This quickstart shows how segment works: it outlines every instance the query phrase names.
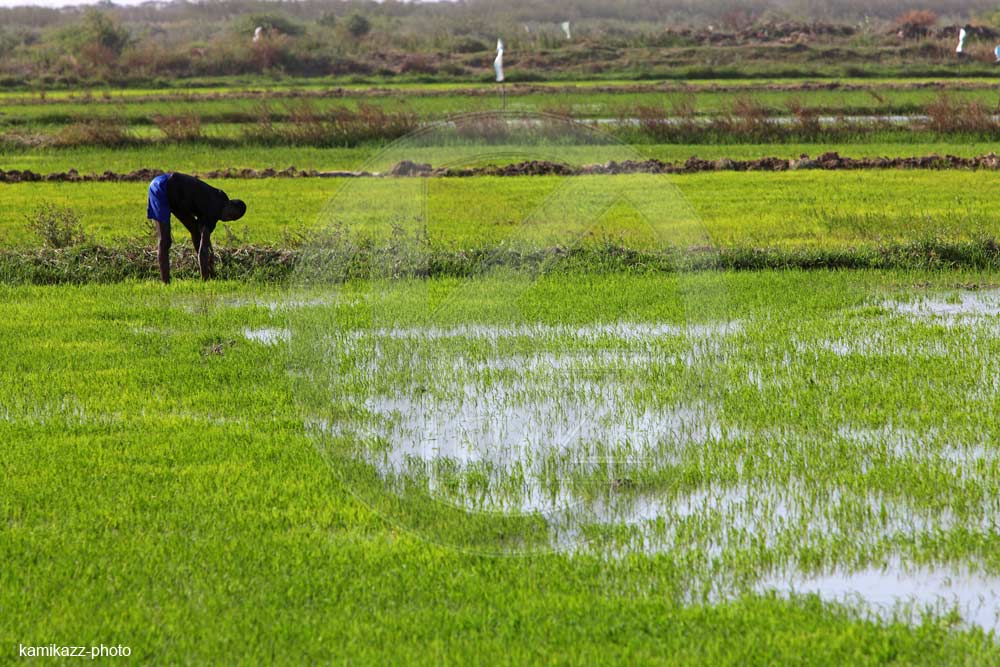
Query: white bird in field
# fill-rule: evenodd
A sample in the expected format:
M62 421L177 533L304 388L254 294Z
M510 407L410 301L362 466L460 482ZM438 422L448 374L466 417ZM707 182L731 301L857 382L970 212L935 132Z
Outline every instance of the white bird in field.
M967 36L967 32L965 28L961 28L959 34L959 41L956 49L956 53L960 55L964 53L964 44Z
M257 26L254 32L253 38L253 42L255 43L259 42L262 36L263 32L263 26Z
M567 39L572 39L571 34L570 25L570 21L565 21L561 23L561 27Z
M503 57L504 49L502 40L498 38L497 47L497 54L494 63L494 67L496 74L496 82L504 82L503 61Z

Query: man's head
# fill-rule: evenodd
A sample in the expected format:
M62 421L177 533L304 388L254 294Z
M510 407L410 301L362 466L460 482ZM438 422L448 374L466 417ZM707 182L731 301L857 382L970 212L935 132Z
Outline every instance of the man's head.
M243 217L246 212L247 208L246 204L241 200L237 199L230 200L223 209L221 214L220 219L224 221L234 221Z

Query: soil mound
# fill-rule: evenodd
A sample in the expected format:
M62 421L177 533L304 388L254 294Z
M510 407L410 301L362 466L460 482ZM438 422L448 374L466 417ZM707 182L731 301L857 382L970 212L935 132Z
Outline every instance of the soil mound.
M836 152L828 152L813 158L805 154L795 158L766 157L749 160L737 160L726 157L710 160L692 156L682 163L664 162L656 159L615 161L578 166L548 161L526 161L518 163L465 168L435 168L428 164L402 160L386 172L301 170L291 166L284 169L229 169L200 172L194 174L205 179L337 178L380 177L386 178L499 176L507 177L645 174L688 174L717 171L756 172L779 172L810 169L831 171L885 169L936 170L956 169L975 170L1000 170L1000 156L994 153L970 157L934 154L908 157L876 157L854 158L842 156ZM148 182L165 172L158 169L145 168L129 172L119 173L108 171L98 174L81 174L75 169L47 174L42 174L27 170L0 170L0 183L42 182Z

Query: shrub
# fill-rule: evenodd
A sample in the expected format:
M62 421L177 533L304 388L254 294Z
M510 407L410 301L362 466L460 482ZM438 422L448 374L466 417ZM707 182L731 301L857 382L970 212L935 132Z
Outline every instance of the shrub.
M989 134L997 132L1000 128L987 107L978 101L972 101L964 103L955 101L946 94L942 94L924 109L927 116L927 126L930 130L941 133L962 132L980 134Z
M423 54L407 54L404 58L398 70L402 74L412 73L423 74L434 74L438 71L436 65L432 62L431 58Z
M388 112L379 107L361 103L355 111L343 111L336 114L328 126L331 143L336 145L351 146L367 141L392 140L402 137L417 129L419 123L415 114L403 112Z
M89 241L83 229L80 216L72 209L51 204L45 204L32 215L28 217L28 228L42 240L45 246L56 249L61 249L83 244Z
M162 132L169 141L180 142L195 141L201 138L201 117L194 113L175 115L153 115L153 120L158 129Z
M720 22L724 28L733 32L738 32L744 30L749 29L753 22L751 15L745 9L735 8L723 13L720 18Z
M735 99L728 111L712 121L712 126L721 133L735 135L754 140L764 140L770 138L778 128L769 116L767 109L751 97L741 95Z
M280 33L266 33L259 41L253 43L253 59L259 71L263 71L279 65L288 58L290 43L290 37Z
M661 141L675 141L695 138L703 134L703 129L697 119L694 99L689 96L682 96L673 99L669 110L662 107L638 105L632 108L621 109L618 125L621 130L629 133L633 125L633 120L640 134Z
M346 23L347 30L354 38L358 39L368 34L372 28L370 22L363 14L354 13L349 16Z
M821 124L816 110L808 107L798 98L791 98L786 101L786 107L795 119L794 127L800 134L802 138L814 139L820 136L822 132Z
M257 27L262 27L265 31L294 36L302 35L305 31L304 27L284 15L277 13L268 13L264 14L251 14L242 18L237 25L237 31L247 34L252 35Z
M94 119L70 124L61 129L56 135L53 141L54 145L64 147L86 145L116 147L132 143L133 139L124 122L117 119Z
M69 52L79 56L94 67L106 67L115 64L131 40L128 30L113 20L106 14L96 9L91 8L86 11L80 24L68 28L61 33L62 40Z
M345 109L327 113L318 112L309 101L304 101L288 109L288 123L280 125L274 123L274 115L266 105L261 105L257 111L258 120L254 128L244 134L245 140L269 144L284 144L318 146L324 147L335 146L351 147L370 141L381 141L397 139L415 130L419 125L418 119L414 114L402 112L388 112L379 107L361 103L356 110Z
M937 15L931 10L910 10L898 16L895 21L895 25L902 35L907 38L915 38L927 36L931 28L937 23L938 19Z
M130 43L130 37L128 31L101 11L94 9L88 9L84 16L81 36L84 42L93 44L109 51L116 56L120 56L125 47Z
M479 40L471 37L463 37L456 41L452 49L456 53L481 53L490 51L490 46Z

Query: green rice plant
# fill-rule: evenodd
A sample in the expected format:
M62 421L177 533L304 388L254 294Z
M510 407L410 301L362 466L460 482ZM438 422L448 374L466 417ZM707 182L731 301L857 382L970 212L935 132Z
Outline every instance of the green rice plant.
M975 665L997 662L997 642L958 609L877 614L857 601L833 601L803 585L796 595L757 586L789 568L806 572L897 572L898 559L919 569L974 564L987 580L998 572L996 533L988 524L997 490L990 370L1000 352L991 333L996 294L960 286L1000 284L995 271L870 271L706 273L681 277L575 272L525 282L508 277L349 282L333 290L302 291L239 282L0 287L0 373L14 380L0 384L0 462L4 470L1 607L0 632L31 645L63 631L130 645L135 660L162 662L433 662L426 645L440 645L455 660L536 661L539 652L581 663L606 660L704 665L755 661L803 664L948 664L956 656ZM712 339L683 374L663 362L622 369L636 406L671 405L675 391L703 397L733 428L686 449L671 468L649 459L641 466L613 442L591 442L589 452L610 455L597 469L614 475L603 491L581 470L580 487L626 514L644 506L663 509L648 520L590 522L574 532L556 516L463 510L454 501L471 494L480 508L518 495L530 478L527 465L499 475L496 466L418 461L391 480L360 456L370 444L346 433L326 438L309 427L309 408L324 399L316 374L356 367L326 357L310 377L290 373L333 337L371 336L403 355L405 341L387 338L384 328L418 332L428 323L428 294L449 295L449 306L429 321L470 331L529 326L554 335L501 338L494 352L488 340L459 335L441 343L445 358L484 361L564 350L675 353ZM622 323L705 324L739 320L740 327L701 337L582 338L565 333ZM546 457L549 490L573 488L556 457ZM572 387L553 377L521 397L566 396ZM305 336L274 344L244 332L287 327ZM325 395L335 427L359 415ZM374 386L401 393L400 375L386 375ZM518 287L517 316L496 308ZM49 596L71 587L76 593L52 608ZM566 547L540 549L561 533ZM438 495L428 485L434 478L447 483ZM368 384L344 387L365 396ZM524 373L495 375L499 384Z
M192 144L136 145L121 149L108 149L97 147L60 148L18 145L7 147L2 166L6 170L30 170L43 174L65 172L72 168L81 174L100 174L107 170L124 173L166 163L178 171L203 173L227 167L280 170L292 165L302 169L315 169L320 171L357 170L368 166L379 170L393 167L378 162L379 146L372 145L349 148L318 148L307 146L218 146L206 141ZM684 144L638 144L629 149L630 154L671 163L682 163L694 156L704 159L754 160L766 157L793 158L806 154L814 157L831 151L850 158L891 156L908 157L933 155L980 156L995 150L994 143L955 139L926 142L898 134L890 133L864 139L864 143L838 143ZM580 165L600 163L612 159L626 159L624 150L619 157L606 146L584 145L558 146L558 158L567 164ZM411 158L414 162L428 163L432 161L483 164L496 163L495 159L474 159L474 147L458 145L448 150L414 148Z

